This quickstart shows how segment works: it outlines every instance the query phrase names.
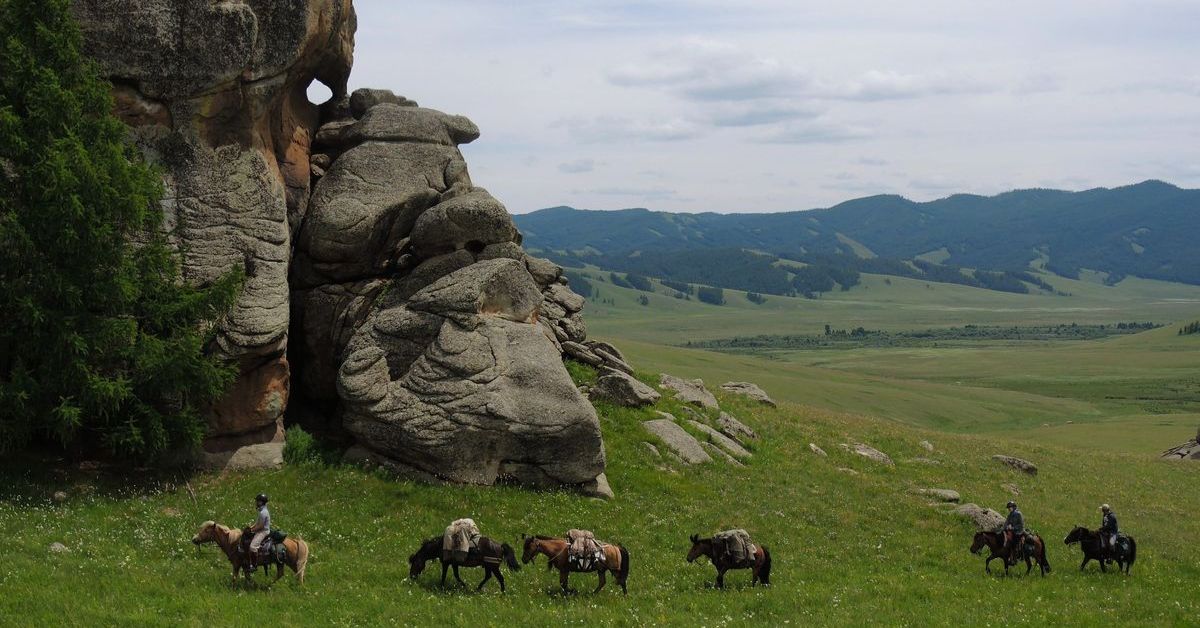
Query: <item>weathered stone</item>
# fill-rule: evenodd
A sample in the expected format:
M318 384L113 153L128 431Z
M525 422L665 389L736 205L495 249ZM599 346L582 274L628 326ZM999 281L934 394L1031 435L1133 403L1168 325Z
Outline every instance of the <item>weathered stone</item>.
M1005 518L999 513L991 509L981 507L973 503L967 503L957 507L951 512L972 522L979 531L998 532L1005 522Z
M351 114L355 119L362 118L364 114L374 106L385 103L405 107L418 107L416 102L395 94L390 90L366 88L359 88L350 94L349 105Z
M532 485L583 485L604 471L604 456L596 413L571 381L554 346L531 320L541 295L522 262L504 259L477 263L443 277L404 302L383 305L372 314L351 339L338 379L346 427L364 447L390 460L453 482L489 484L505 478ZM397 316L405 309L443 320L436 329L408 316Z
M959 502L961 498L958 492L950 489L926 489L918 489L915 491L917 494L927 496L945 502Z
M585 346L579 343L571 341L562 341L561 345L563 353L570 357L590 365L598 367L603 364L603 360Z
M64 503L67 501L68 497L67 493L63 491L55 491L52 496L52 500L56 503Z
M389 103L381 103L368 110L359 122L346 128L344 138L352 144L360 144L365 142L426 143L455 146L472 142L479 137L479 131L475 124L463 116L446 114L437 110L413 107L407 107Z
M708 455L698 441L670 419L663 418L643 422L643 427L648 431L659 438L687 464L695 464L711 462L712 458Z
M721 432L733 439L741 441L746 439L751 440L756 440L759 438L757 433L731 415L725 412L721 412L717 420L717 425Z
M51 553L66 553L70 551L69 548L60 542L54 542L48 548Z
M203 466L209 470L236 471L279 468L284 464L283 455L284 442L263 443L244 446L231 451L223 451L215 453L204 453L203 458Z
M594 398L605 400L625 407L637 407L651 405L657 402L661 396L657 391L627 374L617 371L609 371L598 379L591 392Z
M814 453L825 458L828 454L820 447L814 443L809 443L809 449Z
M584 343L595 352L601 352L606 353L623 362L627 363L629 359L614 345L607 342L593 340L589 340Z
M735 457L743 459L751 457L751 453L735 441L722 434L706 424L695 421L689 420L689 425L707 435L712 442Z
M602 362L606 367L632 375L633 371L632 366L600 347L596 347L591 350Z
M1015 484L1011 483L1004 483L1000 485L1003 489L1015 496L1019 496L1021 493L1019 488Z
M608 482L606 474L601 473L592 481L582 484L579 489L580 493L586 496L597 497L603 499L613 499L615 495Z
M775 407L777 404L768 394L755 384L747 382L727 382L721 385L721 389L729 393L745 396L755 401Z
M643 446L647 449L652 456L660 459L661 455L657 447L651 443L647 442L642 442Z
M934 446L928 440L923 440L919 442L919 446L929 452L934 452Z
M735 457L725 450L709 442L702 441L701 445L714 459L721 459L735 466L744 467L745 465Z
M686 380L664 373L661 377L660 382L661 386L674 392L674 396L682 402L701 406L707 408L715 409L719 407L715 397L704 386L703 379Z
M266 429L276 430L281 429L283 413L288 401L290 369L286 358L279 358L250 369L239 377L222 399L213 406L210 416L210 427L224 439L250 433L260 432ZM210 443L209 450L219 450Z
M1012 468L1030 475L1037 475L1038 471L1037 466L1026 460L1010 456L1002 455L993 455L992 459Z
M548 260L532 256L526 256L525 260L527 268L539 286L548 287L555 283L558 278L563 274L563 268Z
M893 460L886 454L868 445L861 443L855 443L853 446L845 444L841 444L843 448L856 454L877 462L890 466L894 466Z
M504 206L482 189L477 188L470 193L456 197L435 206L421 214L412 230L412 239L414 250L420 256L430 256L464 248L481 252L489 244L516 241L517 230Z

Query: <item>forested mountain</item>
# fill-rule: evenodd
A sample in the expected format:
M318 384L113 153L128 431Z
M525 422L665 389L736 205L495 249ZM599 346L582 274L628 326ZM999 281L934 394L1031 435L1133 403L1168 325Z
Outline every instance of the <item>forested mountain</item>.
M613 263L618 260L650 254L660 258L669 253L699 249L749 249L800 261L852 266L877 257L869 266L913 267L907 260L931 262L953 269L961 267L1018 273L1028 270L1033 261L1058 274L1075 278L1081 269L1104 271L1113 283L1128 275L1200 285L1200 190L1186 190L1157 180L1134 185L1074 192L1043 189L1020 190L989 197L961 194L929 202L916 202L894 195L873 196L849 201L826 209L766 214L677 214L638 209L595 211L558 207L515 216L528 247L575 260L591 259L649 274L640 262Z

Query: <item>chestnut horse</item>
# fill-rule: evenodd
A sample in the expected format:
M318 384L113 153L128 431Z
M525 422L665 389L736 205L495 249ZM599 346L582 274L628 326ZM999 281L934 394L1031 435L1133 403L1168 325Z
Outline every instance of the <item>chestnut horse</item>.
M974 537L970 550L972 554L978 554L983 547L989 547L990 553L985 562L985 572L990 574L990 561L999 558L1004 559L1005 571L1008 576L1010 552L1016 547L1004 547L1003 534L995 532L977 532ZM1039 565L1042 576L1051 571L1051 567L1046 557L1045 545L1041 537L1037 535L1032 535L1035 548L1032 558L1027 551L1023 558L1027 566L1026 575L1032 570L1032 560L1036 560Z
M1117 563L1118 571L1128 574L1130 569L1136 558L1136 543L1132 537L1123 535L1128 541L1129 552L1127 554L1117 549L1104 550L1101 546L1100 533L1078 525L1064 539L1065 544L1079 543L1084 554L1084 558L1080 566L1082 572L1089 561L1095 560L1099 563L1102 572L1106 571L1106 560L1112 560Z
M772 558L768 549L761 545L756 545L754 565L747 567L736 566L728 562L724 556L718 558L715 554L712 538L701 539L698 535L693 534L690 538L692 546L687 556L687 562L691 563L702 556L707 556L717 570L716 588L724 588L724 575L727 570L748 568L752 569L752 586L760 582L764 585L770 585L770 576L772 565Z
M486 575L475 590L480 591L488 580L494 576L499 582L501 592L505 592L505 581L500 570L502 560L513 571L520 570L520 564L516 561L515 552L511 546L497 542L485 536L481 536L477 543L478 551L469 553L463 562L443 561L443 537L436 537L425 540L417 551L408 558L410 566L410 578L416 580L424 570L427 562L433 560L442 560L441 586L444 587L448 569L453 568L453 575L459 584L466 586L459 574L459 567L483 567Z
M574 572L584 573L595 571L598 575L598 585L593 593L599 592L606 585L606 572L611 571L614 575L624 594L627 594L627 580L629 573L629 553L622 545L600 544L605 557L603 563L597 563L586 569L580 569L569 560L568 552L569 542L562 538L543 536L523 536L524 546L522 561L527 564L532 562L539 553L548 557L548 569L558 568L560 576L560 584L564 593L574 592L568 585L569 573Z
M252 570L246 555L239 550L242 534L241 530L231 529L213 521L206 521L191 541L198 546L210 542L218 545L226 555L232 566L232 579L236 584L239 570L243 572L245 579L249 581ZM306 542L299 538L286 537L282 544L287 552L285 562L296 574L299 582L303 583L309 558L309 548ZM283 564L278 564L276 577L273 582L277 582L284 574ZM269 564L265 564L264 570L269 569Z

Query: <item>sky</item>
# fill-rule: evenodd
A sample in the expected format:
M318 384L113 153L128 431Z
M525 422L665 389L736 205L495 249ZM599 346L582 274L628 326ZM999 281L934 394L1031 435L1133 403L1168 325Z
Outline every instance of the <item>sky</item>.
M425 106L470 117L483 130L480 139L462 148L475 184L486 188L516 214L561 204L598 210L638 207L672 211L767 212L823 207L856 197L889 192L925 201L959 192L993 194L1017 188L1048 187L1075 190L1161 179L1185 187L1200 187L1200 3L1189 0L918 1L656 0L618 1L356 0L358 27L351 87L388 88Z

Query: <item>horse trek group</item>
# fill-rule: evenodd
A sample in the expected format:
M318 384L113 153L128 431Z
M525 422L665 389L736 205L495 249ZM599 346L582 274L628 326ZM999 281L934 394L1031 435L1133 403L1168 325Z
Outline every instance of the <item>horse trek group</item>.
M442 587L450 570L458 583L465 586L458 567L482 567L486 575L475 589L480 590L494 576L503 592L506 588L500 565L515 571L545 554L549 569L557 569L563 593L573 592L568 583L570 573L597 573L598 581L595 593L604 588L609 572L626 594L631 558L625 546L600 542L590 530L572 529L563 537L522 535L523 554L519 563L512 546L482 535L476 523L470 517L453 521L440 536L429 538L409 557L410 577L415 579L423 573L429 561L440 561ZM212 521L205 522L192 540L197 545L216 543L229 559L235 584L240 571L247 580L261 566L268 575L271 565L276 567L275 582L283 576L285 565L293 570L303 583L309 556L308 543L272 528L267 494L256 496L257 519L245 529L233 529ZM717 570L716 586L723 589L725 572L736 569L751 569L751 584L769 585L773 558L766 546L755 544L745 530L733 529L705 538L692 534L686 559L689 563L706 556ZM1004 561L1006 575L1009 567L1025 561L1028 574L1036 561L1043 576L1051 570L1042 538L1026 528L1023 515L1014 501L1007 503L1009 513L1001 531L977 532L969 551L976 555L986 546L991 552L985 562L985 571L991 574L990 563L997 558ZM1079 525L1064 538L1065 545L1079 544L1084 554L1081 570L1092 560L1097 560L1103 572L1111 561L1127 575L1137 556L1135 539L1120 533L1116 516L1108 504L1102 506L1101 528L1093 531Z

